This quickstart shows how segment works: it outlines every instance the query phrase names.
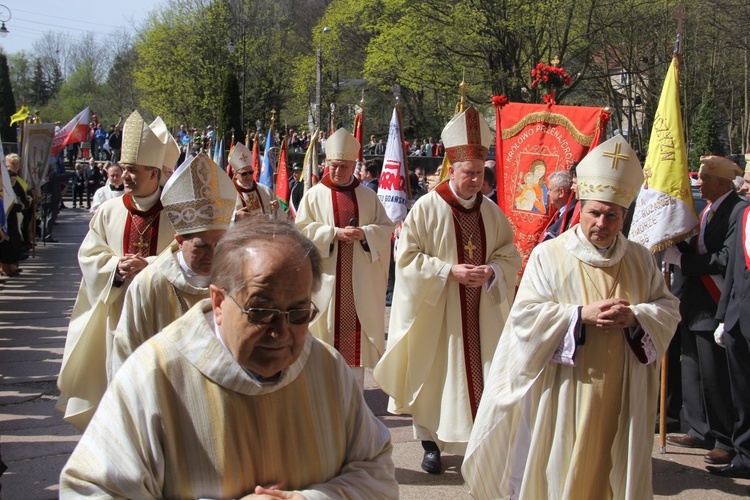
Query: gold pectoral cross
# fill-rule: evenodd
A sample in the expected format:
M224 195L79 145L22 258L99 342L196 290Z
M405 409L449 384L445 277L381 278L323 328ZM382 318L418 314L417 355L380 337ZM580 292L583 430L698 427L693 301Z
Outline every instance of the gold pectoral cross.
M479 248L475 246L472 241L470 236L468 243L464 246L465 253L466 252L468 252L470 261L471 260L473 260L473 254L475 249Z
M133 247L137 249L137 253L142 256L147 255L150 248L150 242L145 241L143 237L139 237L136 243L133 244Z

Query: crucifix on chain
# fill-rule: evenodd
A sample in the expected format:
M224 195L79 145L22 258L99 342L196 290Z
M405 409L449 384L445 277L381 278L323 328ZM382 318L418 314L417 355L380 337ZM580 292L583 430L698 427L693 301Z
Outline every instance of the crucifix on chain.
M468 242L465 246L464 244L464 249L469 255L469 259L473 261L473 254L475 249L479 248L475 246L472 241L470 237Z

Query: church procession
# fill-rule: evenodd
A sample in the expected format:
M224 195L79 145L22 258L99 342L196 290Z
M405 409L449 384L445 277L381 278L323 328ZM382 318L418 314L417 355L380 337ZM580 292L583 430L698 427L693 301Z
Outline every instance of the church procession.
M19 141L0 145L0 363L0 496L26 498L133 498L386 499L390 498L561 499L736 498L750 495L750 153L740 157L707 151L692 165L681 101L681 17L680 30L651 118L651 137L642 154L629 133L612 123L612 110L604 103L562 105L557 99L571 78L557 60L531 69L532 86L547 89L539 104L496 95L482 101L468 97L470 82L460 81L455 109L436 140L407 139L400 93L395 87L386 142L368 135L364 92L352 123L321 123L320 101L304 142L271 110L267 133L234 130L208 130L196 140L180 124L139 108L120 118L107 139L107 162L97 144L98 116L87 106L65 125L45 122L23 106L8 119L17 124ZM67 444L53 467L54 482L36 490L22 451L33 441L13 425L25 418L17 390L23 377L36 384L54 380L48 414L33 417L57 422L56 445ZM60 279L71 293L59 301L61 345L52 375L14 373L19 351L37 349L31 336L51 329L48 315L27 313L34 269L49 261L49 296ZM86 211L74 211L76 198L88 194ZM69 183L74 187L71 207L63 194ZM83 160L65 158L74 147Z

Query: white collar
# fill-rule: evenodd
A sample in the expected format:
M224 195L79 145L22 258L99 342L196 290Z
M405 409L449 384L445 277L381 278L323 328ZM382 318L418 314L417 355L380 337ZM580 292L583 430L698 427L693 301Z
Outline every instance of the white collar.
M132 199L137 209L144 212L147 211L154 206L159 199L162 191L158 188L151 194L144 197L140 197L132 196Z
M735 192L733 191L735 190L731 189L721 196L715 201L709 204L709 210L715 213L718 209L721 203L728 197L730 193Z
M455 190L452 184L452 180L449 180L449 186L451 191L458 201L463 207L467 209L472 208L476 200L476 194L469 199L464 199L459 196Z
M210 283L210 276L203 276L198 274L190 268L185 260L182 252L178 251L176 254L178 263L183 275L188 283L192 286L198 288L207 288Z

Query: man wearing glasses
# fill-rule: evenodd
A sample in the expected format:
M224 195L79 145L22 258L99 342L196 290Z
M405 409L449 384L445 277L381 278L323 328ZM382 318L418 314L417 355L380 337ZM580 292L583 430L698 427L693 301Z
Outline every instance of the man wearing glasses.
M252 164L252 153L243 143L236 143L230 154L228 160L234 172L234 184L238 194L235 215L235 220L253 216L263 216L274 219L286 219L285 214L279 210L279 205L273 192L267 187L256 182L254 178L254 168Z
M389 432L370 411L343 359L333 348L313 338L307 327L318 313L311 296L321 283L321 257L313 244L288 224L259 219L239 221L221 240L215 252L209 298L192 307L190 311L139 348L118 371L95 416L63 470L60 485L61 499L85 495L136 498L238 498L253 494L267 498L398 498Z
M301 200L296 223L301 232L312 240L323 257L323 283L315 298L322 312L318 320L311 324L311 330L316 337L335 347L353 369L361 387L364 383L364 368L373 368L385 350L385 299L389 266L390 241L393 225L375 192L361 184L353 175L360 143L342 127L327 139L325 152L329 172L321 181L306 192Z
M58 385L61 392L57 409L65 414L64 419L81 430L85 428L94 412L107 386L106 370L114 331L120 318L126 290L135 276L154 260L156 255L169 246L176 234L160 202L159 178L165 152L165 145L135 110L126 121L124 127L121 162L125 194L102 204L91 220L90 228L80 247L78 255L82 278L77 298L71 317Z

